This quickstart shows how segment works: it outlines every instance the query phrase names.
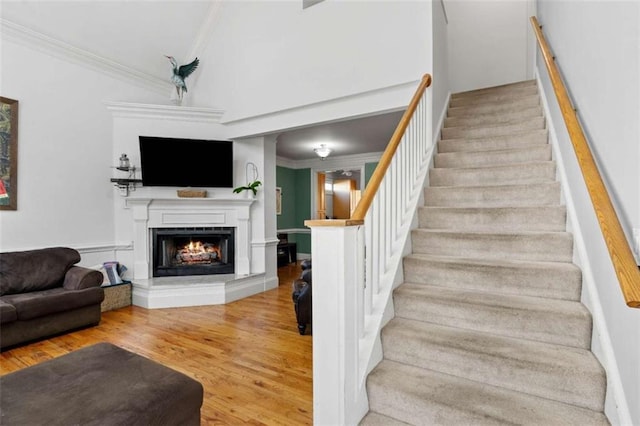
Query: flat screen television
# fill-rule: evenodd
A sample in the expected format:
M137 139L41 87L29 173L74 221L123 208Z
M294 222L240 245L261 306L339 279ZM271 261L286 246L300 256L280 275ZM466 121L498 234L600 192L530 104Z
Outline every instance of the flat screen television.
M233 187L233 145L231 141L186 139L159 137L139 136L142 179L143 186L207 187L228 188Z

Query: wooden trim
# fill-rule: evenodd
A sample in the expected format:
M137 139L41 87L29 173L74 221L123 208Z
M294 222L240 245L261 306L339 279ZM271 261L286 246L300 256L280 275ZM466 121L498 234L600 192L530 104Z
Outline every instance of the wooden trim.
M325 190L326 174L318 171L317 175L316 200L317 208L316 219L322 220L326 218L326 198Z
M536 17L532 16L530 20L540 47L560 108L597 217L606 244L626 303L630 307L640 308L640 272L610 198L598 169L574 108L571 102L557 66Z
M431 84L432 80L431 75L425 74L409 105L401 119L386 148L376 168L365 189L361 199L352 216L351 219L356 220L363 220L383 179L404 134L424 92Z

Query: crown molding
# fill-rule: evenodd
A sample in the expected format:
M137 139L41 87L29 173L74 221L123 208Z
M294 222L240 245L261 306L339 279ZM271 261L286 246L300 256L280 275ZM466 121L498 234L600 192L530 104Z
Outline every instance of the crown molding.
M111 111L114 117L137 118L143 118L186 121L196 122L219 123L225 111L223 110L207 108L178 106L119 102L105 102L107 109Z
M291 169L297 169L297 162L298 161L287 158L278 156L276 156L276 165L278 166L285 167Z
M84 66L143 88L166 96L173 88L170 82L144 72L139 71L114 61L79 48L5 19L0 19L0 33L2 37L71 62Z

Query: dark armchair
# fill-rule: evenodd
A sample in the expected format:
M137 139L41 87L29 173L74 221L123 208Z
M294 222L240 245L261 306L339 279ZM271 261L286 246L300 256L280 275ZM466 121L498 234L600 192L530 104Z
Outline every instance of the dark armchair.
M312 325L312 281L311 260L305 260L301 263L302 271L301 276L293 282L293 291L292 295L298 326L299 333L304 336L307 325Z

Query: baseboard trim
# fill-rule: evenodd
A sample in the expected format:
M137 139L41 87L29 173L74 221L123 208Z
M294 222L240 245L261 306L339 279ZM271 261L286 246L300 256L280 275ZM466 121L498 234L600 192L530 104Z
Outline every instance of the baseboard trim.
M223 278L212 275L207 278L197 277L174 277L144 280L133 280L132 303L137 306L149 309L183 307L225 304L266 291L277 286L277 278L271 278L265 281L265 274L256 274L245 277L235 278Z

